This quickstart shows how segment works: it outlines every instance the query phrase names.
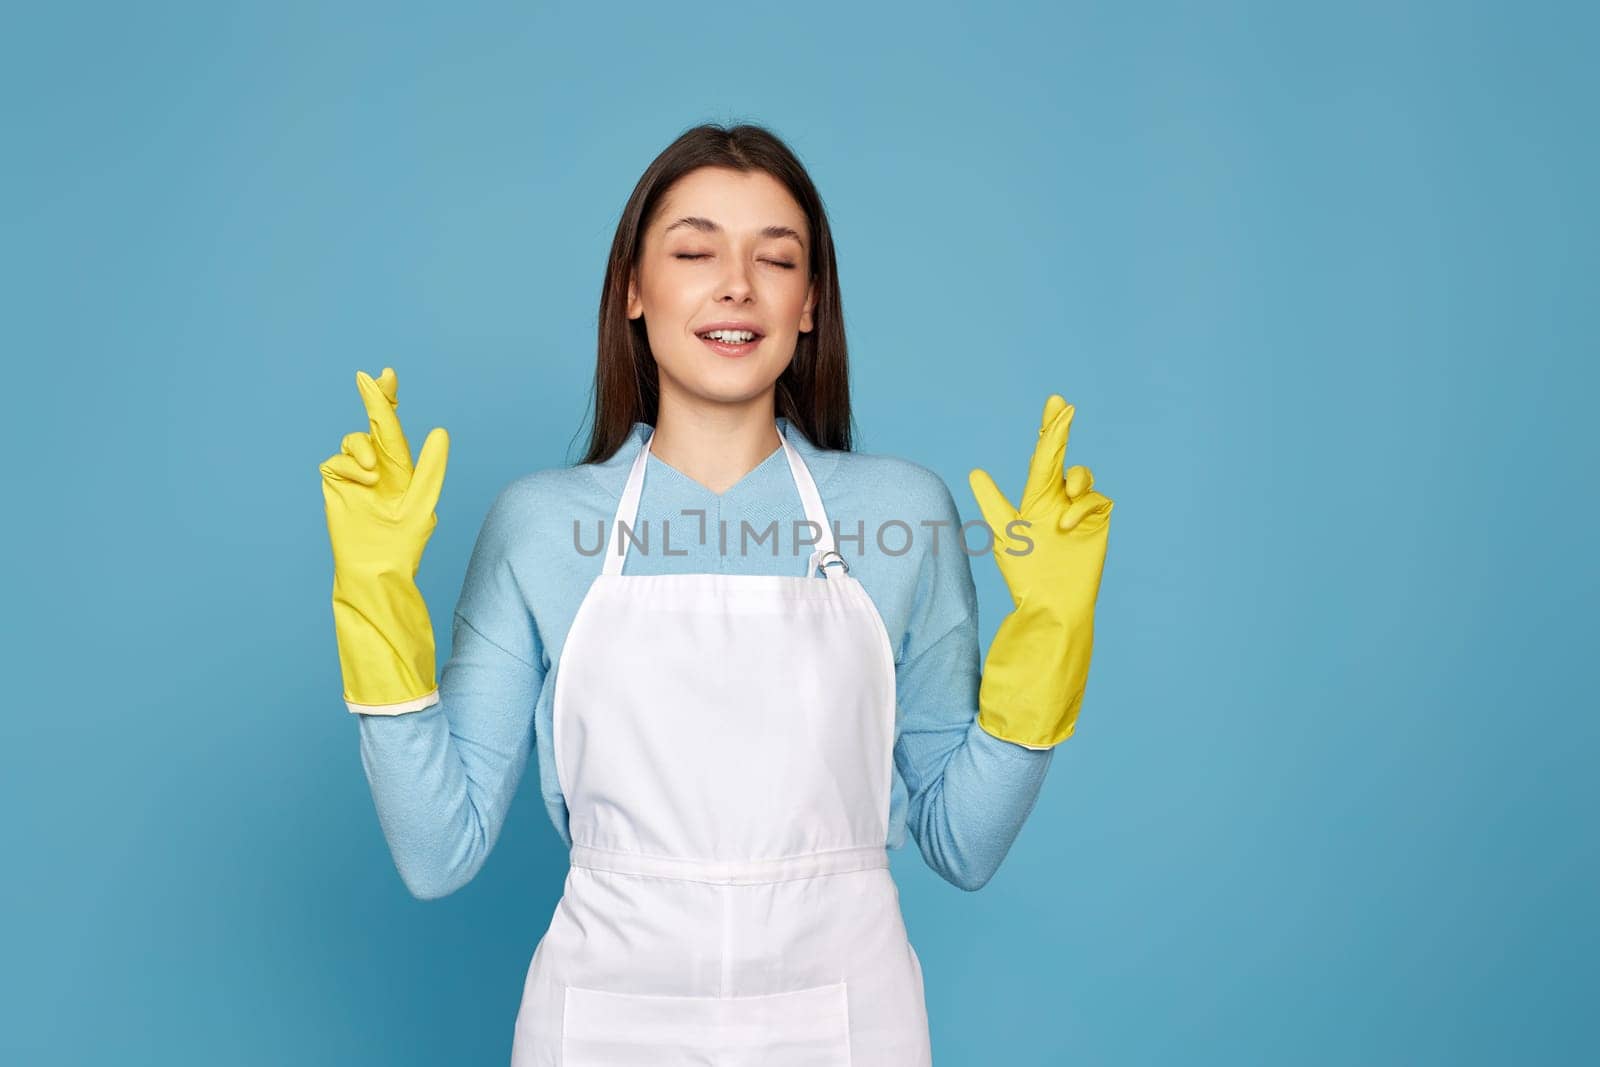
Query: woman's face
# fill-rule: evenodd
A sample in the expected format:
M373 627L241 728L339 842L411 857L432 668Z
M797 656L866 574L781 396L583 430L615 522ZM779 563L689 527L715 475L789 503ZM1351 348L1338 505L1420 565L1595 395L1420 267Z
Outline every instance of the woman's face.
M644 233L638 264L629 284L628 317L644 319L650 347L659 367L662 394L722 403L747 402L767 394L792 360L799 333L813 330L814 283L809 270L812 239L804 212L782 184L764 171L743 172L717 167L702 167L680 178L664 194ZM750 343L732 335L721 341L705 335L722 324L747 328L757 334Z

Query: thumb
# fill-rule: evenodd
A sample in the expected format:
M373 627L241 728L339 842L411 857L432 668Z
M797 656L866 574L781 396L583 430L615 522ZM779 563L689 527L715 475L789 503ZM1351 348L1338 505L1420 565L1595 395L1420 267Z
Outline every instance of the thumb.
M988 473L981 469L973 469L969 474L969 485L985 521L990 527L997 544L1007 543L1006 526L1018 516L1016 510Z
M406 493L404 508L415 513L432 511L440 495L448 461L449 439L447 431L441 427L436 427L427 435Z

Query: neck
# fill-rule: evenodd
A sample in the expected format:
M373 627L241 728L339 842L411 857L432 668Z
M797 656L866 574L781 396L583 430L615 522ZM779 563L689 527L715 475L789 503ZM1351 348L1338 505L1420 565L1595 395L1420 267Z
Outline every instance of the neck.
M770 390L762 396L741 404L668 402L668 395L663 395L650 448L653 455L718 495L737 483L783 444L775 422L774 393Z

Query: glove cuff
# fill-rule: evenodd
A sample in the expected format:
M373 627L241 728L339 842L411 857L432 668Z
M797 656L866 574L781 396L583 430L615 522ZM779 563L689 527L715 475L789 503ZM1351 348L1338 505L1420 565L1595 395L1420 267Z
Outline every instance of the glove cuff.
M1084 696L1093 644L1092 618L1074 627L1046 612L1021 605L1003 620L988 651L979 691L978 725L993 737L1034 749L1054 747L1072 735Z
M345 702L351 713L395 714L422 709L438 702L435 642L427 606L413 579L402 573L353 576L336 571L332 602Z
M375 715L398 715L422 710L440 703L439 690L436 688L424 696L394 704L374 705L359 704L346 699L347 708L352 714Z

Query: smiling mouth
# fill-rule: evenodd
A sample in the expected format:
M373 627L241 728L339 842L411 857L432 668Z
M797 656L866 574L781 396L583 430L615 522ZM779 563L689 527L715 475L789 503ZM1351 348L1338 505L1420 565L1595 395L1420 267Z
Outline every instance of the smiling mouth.
M734 357L746 355L755 350L764 336L753 331L735 331L713 330L706 333L697 335L709 348L721 355Z

